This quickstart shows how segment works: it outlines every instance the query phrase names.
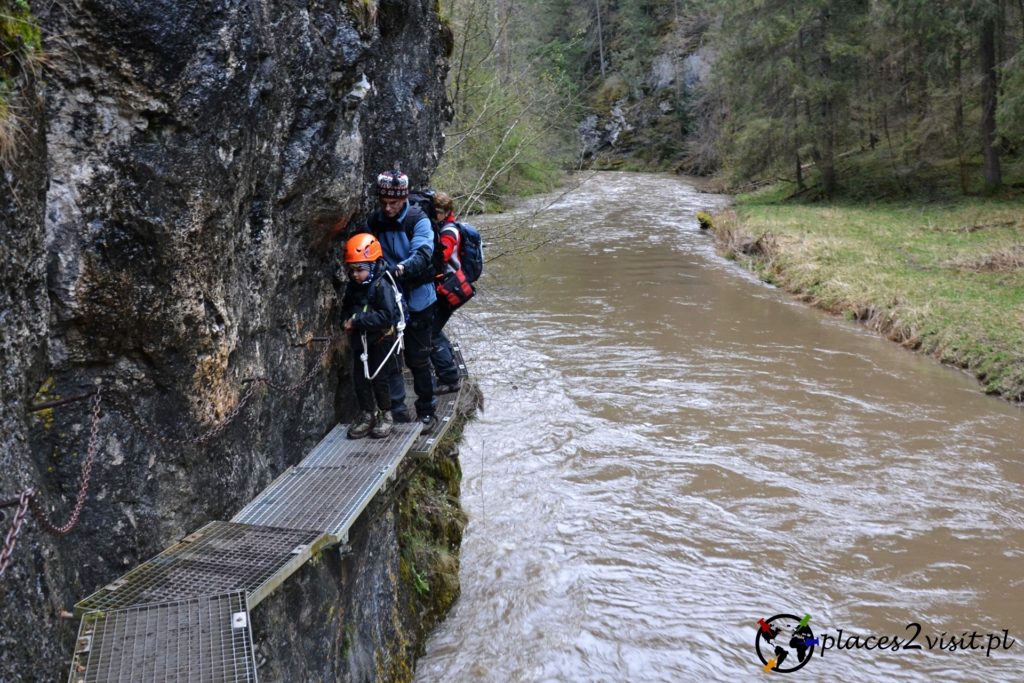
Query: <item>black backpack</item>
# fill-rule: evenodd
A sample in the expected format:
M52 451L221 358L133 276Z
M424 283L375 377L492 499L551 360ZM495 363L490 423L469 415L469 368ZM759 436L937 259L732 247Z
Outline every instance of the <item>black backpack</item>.
M408 199L409 205L418 207L427 217L430 222L433 234L433 250L431 260L431 267L427 269L411 280L410 284L416 285L433 282L445 272L445 263L442 245L440 241L440 231L435 219L434 191L430 190L424 191L410 191ZM406 225L407 237L411 240L413 236L413 226Z

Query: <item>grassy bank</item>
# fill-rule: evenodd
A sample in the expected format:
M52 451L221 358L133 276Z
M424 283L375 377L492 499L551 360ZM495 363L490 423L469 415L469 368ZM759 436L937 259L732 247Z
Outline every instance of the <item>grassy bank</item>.
M777 187L740 197L733 209L716 216L714 228L721 251L755 271L759 276L824 309L863 322L898 343L973 372L987 391L1015 401L1024 400L1024 200L967 198L943 204L900 203L858 204L794 204L781 202Z

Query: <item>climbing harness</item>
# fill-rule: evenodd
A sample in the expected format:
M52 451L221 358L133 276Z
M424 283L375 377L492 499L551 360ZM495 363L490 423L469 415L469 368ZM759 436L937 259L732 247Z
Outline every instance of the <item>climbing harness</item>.
M394 293L399 312L399 321L396 326L396 340L371 376L368 361L369 357L367 336L365 331L361 333L361 338L363 350L360 356L363 366L365 379L371 380L375 379L390 358L392 354L401 351L403 346L404 330L406 326L402 294L389 271L384 273L390 283Z

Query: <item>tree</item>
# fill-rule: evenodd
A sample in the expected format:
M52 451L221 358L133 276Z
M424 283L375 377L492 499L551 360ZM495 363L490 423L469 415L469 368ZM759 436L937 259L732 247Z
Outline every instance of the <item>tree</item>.
M991 6L981 18L979 30L979 54L981 73L981 131L985 188L987 192L993 192L999 188L1002 183L999 153L995 143L998 89L998 74L996 66L996 31L997 17ZM996 3L996 7L1001 7L1001 3Z
M823 194L833 195L838 183L835 163L837 145L846 143L851 136L849 128L850 99L861 76L864 49L857 43L867 15L868 2L827 0L768 1L754 4L740 0L727 0L721 27L713 36L721 52L715 67L716 84L728 103L729 125L723 129L725 157L742 177L768 172L781 172L785 158L792 160L799 185L803 183L801 156L805 150L817 170Z
M433 183L447 190L464 210L476 211L500 204L502 196L551 189L561 170L574 157L568 145L573 124L572 95L563 71L563 54L546 40L556 23L550 16L566 4L566 0L548 0L539 7L503 0L452 0L447 18L455 36L449 86L454 118L447 132L448 144Z

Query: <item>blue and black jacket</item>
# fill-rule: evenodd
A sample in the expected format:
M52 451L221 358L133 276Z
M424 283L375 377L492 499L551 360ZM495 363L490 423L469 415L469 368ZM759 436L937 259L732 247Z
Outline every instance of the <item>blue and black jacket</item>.
M393 334L401 316L394 290L385 273L385 261L380 259L374 263L368 280L362 283L351 280L347 284L342 302L342 314L344 320L353 319L354 333L368 332L368 342L377 343L382 339Z
M402 210L395 218L388 218L380 208L373 212L367 222L368 229L380 241L385 259L392 268L401 263L404 271L400 283L405 291L409 309L414 312L424 310L436 301L436 297L433 282L421 283L417 282L432 266L432 256L434 245L434 234L429 218L417 207L407 201Z

